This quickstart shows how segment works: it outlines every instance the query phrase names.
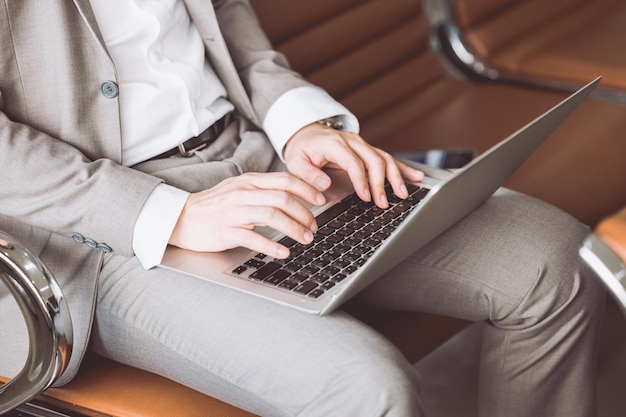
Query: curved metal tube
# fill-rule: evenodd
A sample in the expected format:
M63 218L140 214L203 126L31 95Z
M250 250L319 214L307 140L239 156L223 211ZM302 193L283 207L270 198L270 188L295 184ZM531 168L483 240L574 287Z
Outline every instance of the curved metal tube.
M609 293L616 301L622 313L626 316L626 266L621 258L595 233L591 233L585 240L583 244L579 250L579 254L603 282Z
M63 372L68 364L72 349L73 335L69 308L58 284L49 270L36 256L18 243L9 235L0 231L0 279L9 289L16 301L24 317L29 337L29 353L23 368L11 381L0 387L0 415L32 399L52 384Z
M496 69L488 62L477 56L472 47L464 37L464 33L457 23L453 12L454 4L453 0L423 0L424 11L431 28L430 40L432 48L439 56L442 62L450 74L458 78L464 78L475 81L490 81L503 82L525 86L529 86L568 92L570 93L580 88L580 83L536 76ZM591 96L611 101L626 102L626 94L622 91L606 89L597 89L592 92Z
M490 67L488 64L477 57L464 41L462 32L456 23L453 16L450 0L425 0L423 3L424 10L428 21L431 27L431 42L433 49L437 52L448 69L452 74L478 81L488 80L493 81L500 79L500 75L496 69Z

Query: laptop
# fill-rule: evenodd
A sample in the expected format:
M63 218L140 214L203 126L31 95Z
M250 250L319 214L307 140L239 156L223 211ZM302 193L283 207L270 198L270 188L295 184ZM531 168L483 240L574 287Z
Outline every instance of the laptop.
M290 247L291 254L288 260L278 260L242 247L217 253L196 252L168 246L160 266L178 271L313 314L322 315L330 313L425 244L453 225L487 200L557 127L563 122L600 82L600 76L527 125L476 158L459 170L443 175L429 174L419 183L410 184L411 196L405 201L390 195L390 209L383 210L370 203L361 202L355 194L344 171L328 170L333 181L324 206L311 208L317 219L319 228L313 243L305 246L265 228L256 230Z

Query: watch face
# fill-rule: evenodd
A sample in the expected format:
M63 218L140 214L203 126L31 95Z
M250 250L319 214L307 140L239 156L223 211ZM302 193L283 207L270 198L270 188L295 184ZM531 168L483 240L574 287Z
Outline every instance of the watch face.
M336 116L318 121L318 123L319 123L330 128L337 130L343 130L344 126L341 117Z

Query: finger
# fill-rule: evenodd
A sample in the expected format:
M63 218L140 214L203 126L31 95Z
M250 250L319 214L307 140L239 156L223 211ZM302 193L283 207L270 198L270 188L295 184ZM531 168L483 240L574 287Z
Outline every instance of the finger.
M234 235L235 240L241 242L241 244L235 244L233 247L239 246L248 248L253 251L262 253L275 258L284 259L288 257L290 253L289 249L283 245L260 234L252 230L240 229Z
M337 142L337 146L330 148L326 151L328 158L329 165L344 170L347 174L357 195L364 201L371 201L372 197L365 164L362 157L356 151L354 147L342 138L342 140Z
M374 151L380 159L367 156L362 157L366 160L370 181L370 185L372 188L372 193L381 197L374 201L380 206L384 208L388 206L387 200L382 188L385 178L389 182L395 195L401 198L408 198L408 191L405 182L405 178L412 181L419 181L423 179L424 175L421 171L416 170L398 161L388 153L380 149L374 147L370 147L362 152Z
M369 191L375 204L383 209L389 206L385 189L385 183L388 173L388 165L393 159L387 154L363 141L354 141L352 146L356 154L363 163L367 173Z
M305 201L313 205L320 205L325 204L326 200L323 194L304 180L288 172L279 172L275 173L248 173L241 176L245 179L249 181L251 185L259 189L266 190L275 190L284 191Z
M415 181L415 182L423 180L426 175L421 171L411 167L399 161L394 159L394 160L400 171L403 177L411 181Z
M266 190L256 190L246 192L246 197L247 205L251 207L255 210L264 209L276 210L282 213L299 224L312 232L317 232L317 225L313 213L290 193L286 191ZM276 214L270 211L266 214L272 215ZM256 221L267 221L262 219ZM274 226L270 224L265 224L268 226Z
M388 179L389 171L389 160L386 160L384 156L385 154L377 149L369 147L367 150L368 154L365 160L366 167L367 167L370 186L374 202L378 207L385 208L389 206L388 200L385 189L385 180Z
M258 226L265 226L277 231L290 237L303 244L308 244L312 242L313 238L313 233L308 226L304 225L299 221L295 219L279 208L266 206L259 206L255 207L251 207L249 224L247 228L252 228Z
M324 167L338 168L346 171L358 196L365 201L370 201L371 197L365 168L361 159L354 151L349 142L352 134L348 132L339 132L333 131L325 131L317 147L311 147L301 152L292 152L291 157L287 160L289 170L311 184L315 185L319 189L326 189L330 184L330 178L320 169Z
M321 192L325 191L331 186L331 178L320 168L325 166L328 161L324 159L315 163L304 154L300 154L293 157L287 164L289 171L303 180Z
M404 199L408 197L409 193L405 183L405 177L399 162L389 154L381 150L377 150L386 161L386 175L388 180L392 187L394 194L399 197ZM422 178L423 177L414 176L414 178ZM412 180L413 178L406 178ZM411 176L413 173L409 173Z

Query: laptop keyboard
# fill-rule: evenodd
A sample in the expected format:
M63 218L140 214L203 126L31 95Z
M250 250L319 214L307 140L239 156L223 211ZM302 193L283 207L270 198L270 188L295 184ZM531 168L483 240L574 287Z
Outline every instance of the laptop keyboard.
M303 245L288 237L284 237L279 241L290 249L290 256L285 259L276 259L261 253L252 254L249 259L232 270L231 274L267 285L273 286L305 297L318 298L331 289L345 281L345 279L360 268L383 242L387 239L414 207L425 197L429 190L418 186L407 184L409 197L403 200L394 195L390 185L385 186L390 208L382 209L371 203L364 202L354 192L316 217L318 229L311 244Z

